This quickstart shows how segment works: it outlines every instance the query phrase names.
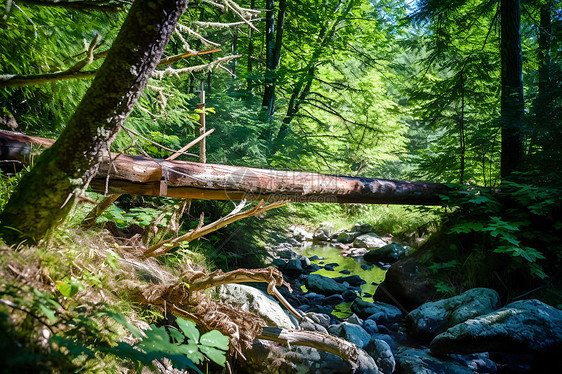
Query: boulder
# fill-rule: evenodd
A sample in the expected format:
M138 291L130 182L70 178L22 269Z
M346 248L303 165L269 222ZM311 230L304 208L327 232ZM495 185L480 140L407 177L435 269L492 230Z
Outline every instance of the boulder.
M325 295L341 294L348 289L343 285L328 277L323 276L318 274L311 274L306 278L304 282L306 287L308 291L317 293Z
M350 286L354 287L358 287L367 282L360 277L360 276L356 275L352 275L350 276L339 277L333 278L336 282L341 283L346 283Z
M372 339L365 348L365 350L375 361L380 371L384 374L390 374L394 372L396 365L394 355L388 343L383 340L377 339Z
M429 341L452 326L478 316L490 313L500 307L499 296L497 292L491 289L483 288L473 288L457 296L433 302L429 302L422 305L409 313L406 317L406 324L408 333L421 339Z
M362 326L370 335L376 334L379 332L378 327L375 321L373 320L368 319L363 322Z
M409 247L404 247L401 243L395 242L386 245L377 249L371 250L364 255L364 260L369 263L374 264L379 262L388 263L393 263L404 257L408 255L409 251Z
M471 353L497 351L502 352L538 354L542 356L559 355L562 351L562 311L537 300L522 300L510 304L491 313L471 319L456 325L434 338L430 345L430 349L435 353Z
M377 289L373 297L374 301L381 301L395 305L399 305L407 310L412 310L429 301L433 298L436 292L432 281L426 273L419 270L423 267L418 263L418 259L414 257L407 257L404 259L400 260L392 265L388 270L385 276L385 279Z
M369 224L364 223L362 224L355 224L353 228L353 231L356 232L363 234L372 232L373 231L373 227Z
M343 322L339 324L329 326L328 331L331 334L342 338L356 345L361 348L365 348L371 339L371 335L360 326L359 325L347 322Z
M498 368L495 362L490 359L489 353L485 352L485 353L472 354L464 355L450 355L451 358L466 366L474 372L479 373L486 373L493 374L498 372Z
M287 263L284 268L284 270L288 272L299 273L303 272L303 270L302 263L300 259L292 259L287 262Z
M361 318L366 319L370 319L374 321L378 324L390 324L399 321L403 317L403 313L396 307L392 305L380 302L371 303L358 298L353 303L351 306L351 310Z
M435 357L426 349L406 349L399 352L395 355L396 365L396 369L395 373L400 374L474 374L474 372L467 367L450 358L444 357Z
M365 248L369 250L383 247L387 244L381 237L374 233L367 233L369 234L364 234L357 237L353 242L354 246L360 248Z
M328 230L320 228L313 233L313 241L316 242L324 242L329 240L330 238L330 234Z
M227 284L220 287L218 293L218 298L223 302L240 306L244 310L252 312L258 315L266 321L268 326L277 327L288 329L294 329L299 327L293 320L289 313L284 310L274 298L260 290L249 286L238 284Z
M357 237L361 235L361 233L357 232L341 232L343 233L338 234L336 238L336 241L340 243L348 244L353 242Z

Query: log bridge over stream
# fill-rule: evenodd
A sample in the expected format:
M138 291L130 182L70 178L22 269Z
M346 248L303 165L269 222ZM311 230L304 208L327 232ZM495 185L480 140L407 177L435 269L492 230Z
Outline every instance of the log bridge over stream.
M264 200L269 202L286 200L296 202L432 205L440 205L442 201L439 195L446 194L450 189L444 184L322 174L306 172L273 170L173 160L166 160L112 153L103 159L97 174L90 183L90 187L93 191L105 194L122 194L158 196L192 199L229 200ZM29 165L40 150L53 144L54 140L5 131L0 131L0 159L4 170L13 170L14 165Z

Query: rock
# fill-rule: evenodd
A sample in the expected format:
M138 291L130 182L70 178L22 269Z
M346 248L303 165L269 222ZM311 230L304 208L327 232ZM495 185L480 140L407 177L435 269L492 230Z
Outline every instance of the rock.
M372 339L381 340L385 341L389 346L394 354L395 353L396 353L398 349L397 345L393 338L390 335L381 333L374 333L376 334L372 334ZM370 320L366 320L365 322L366 322Z
M287 262L287 263L283 269L287 272L292 272L299 273L303 272L304 269L303 269L301 260L297 259L292 259Z
M313 292L325 295L341 294L348 289L343 285L330 278L316 274L311 274L306 278L305 283L307 290Z
M324 266L324 270L329 271L334 271L334 269L333 265L329 264L327 264Z
M361 285L367 283L360 276L356 275L352 275L352 276L339 277L333 278L335 282L342 283L346 283L350 286L354 287L358 287Z
M522 300L510 304L491 313L471 319L456 325L434 338L430 345L432 352L437 353L471 353L495 351L514 353L524 353L539 354L543 356L559 356L562 351L562 311L537 300Z
M342 294L343 299L347 302L355 300L357 298L357 294L354 290L348 289Z
M373 297L374 301L380 301L392 304L398 303L404 308L408 310L412 310L429 301L433 298L436 292L432 282L427 274L420 272L420 266L416 257L407 257L404 259L400 260L392 265L388 270L386 274L385 279L377 289ZM389 293L392 297L388 297Z
M368 319L363 322L362 326L368 333L372 335L377 333L379 332L378 327L375 321L373 320Z
M306 316L303 316L299 324L300 329L303 330L310 331L314 331L324 333L328 333L326 328L323 326L317 323L309 317L305 315ZM315 313L310 313L313 314Z
M347 322L353 324L355 324L361 326L363 325L363 320L359 318L356 314L353 314L347 318L346 321Z
M361 348L365 348L371 339L371 335L360 326L358 325L347 322L343 322L336 325L329 326L328 331L329 333L342 338L356 345Z
M351 310L361 318L374 320L378 324L387 324L399 321L403 315L400 309L392 305L380 302L370 303L358 298L353 303L351 306Z
M277 254L280 257L278 258L286 259L288 260L297 258L297 253L291 250L280 250L282 251L278 251Z
M323 229L322 228L317 230L313 233L313 241L316 242L324 242L329 240L330 238L330 233L327 231L329 230Z
M327 329L329 327L330 323L330 316L326 314L316 313L307 313L307 315L306 316L316 323L322 326Z
M394 355L389 345L383 340L376 339L372 339L365 348L365 351L374 359L376 364L380 371L384 374L390 374L394 372L396 365Z
M302 227L297 226L293 226L289 228L292 229L292 237L299 241L312 240L312 234Z
M492 374L497 373L498 369L496 363L489 358L489 354L487 352L483 353L464 355L450 355L450 357L462 364L466 366L474 372L479 373L487 373Z
M345 269L340 271L339 272L339 273L347 275L352 273L351 272L351 271Z
M353 242L354 246L360 248L365 248L369 250L379 248L385 246L387 243L380 238L377 234L371 233L367 233L369 234L364 234L357 237Z
M363 270L369 270L374 268L374 266L372 265L362 264L361 267Z
M474 374L474 372L467 367L450 358L432 356L429 350L406 349L399 352L395 355L396 365L396 369L395 373L400 374Z
M324 260L324 258L322 257L316 256L318 255L314 255L310 257L309 258L310 261Z
M403 257L407 256L408 252L408 249L404 247L401 243L395 242L376 249L371 250L364 255L364 260L372 264L375 264L379 262L388 263L393 263Z
M348 244L353 242L357 237L361 235L360 233L356 232L348 233L350 232L342 232L344 233L340 233L336 238L337 241L341 243Z
M337 305L344 302L344 298L341 295L337 294L333 294L335 295L331 295L324 298L323 303L324 304L333 305Z
M284 269L288 262L280 258L277 258L273 260L271 264L276 267L282 269Z
M278 302L270 296L260 290L249 286L238 284L229 284L219 287L218 298L223 302L240 306L243 310L250 311L258 315L266 321L268 326L277 327L288 329L294 329L298 327L291 319L288 313L282 309Z
M314 305L306 311L311 312L323 314L331 314L333 310L333 307L330 305Z
M473 288L457 296L433 302L429 302L422 305L409 313L406 317L406 324L408 333L422 339L429 341L452 326L472 318L489 313L499 308L499 296L497 292L493 290L485 288Z
M372 232L373 231L373 227L369 224L365 224L365 223L363 224L355 224L353 228L353 231L356 232L363 234Z

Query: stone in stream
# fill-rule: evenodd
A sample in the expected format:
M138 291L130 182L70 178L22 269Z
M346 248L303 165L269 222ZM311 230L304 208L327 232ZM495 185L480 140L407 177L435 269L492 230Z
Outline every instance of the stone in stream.
M363 258L367 262L373 264L380 262L387 263L391 263L395 262L401 258L407 256L409 252L409 247L404 247L401 243L395 242L383 246L377 249L373 249L366 253Z
M350 271L346 269L339 271L339 273L347 275L352 273L350 272L352 271Z
M353 242L354 246L360 248L365 248L369 250L383 247L387 244L381 237L374 233L367 233L369 234L364 234L357 237Z
M406 324L408 333L421 339L429 341L452 326L472 318L489 313L499 308L500 304L498 293L492 289L484 288L473 288L457 296L433 302L429 302L422 305L409 313L406 317Z
M302 263L300 259L292 259L287 262L287 263L284 268L284 271L288 272L299 273L303 271Z
M432 352L437 353L460 353L497 352L523 353L540 355L544 358L559 362L562 351L562 311L537 300L523 300L511 303L502 308L488 314L477 317L456 325L434 338L430 345Z
M378 324L389 324L400 321L404 314L396 307L392 305L380 302L370 303L358 298L353 303L351 306L351 310L361 318L374 320Z
M353 275L349 276L332 278L337 282L340 283L347 283L349 286L354 287L360 287L361 285L367 283L358 275Z
M306 278L304 282L307 289L309 291L325 295L341 294L348 289L343 285L328 277L323 276L318 274L311 274Z
M353 228L353 231L356 232L363 234L372 232L373 231L373 227L369 224L363 223L365 224L355 224Z
M347 289L342 295L343 299L347 302L355 300L358 297L356 292L355 291L351 289Z
M395 356L396 364L396 373L403 374L475 374L472 370L452 359L447 357L438 357L434 356L426 349L406 349L399 351Z
M369 270L374 268L374 266L372 265L362 264L361 267L363 270Z
M377 334L379 331L378 327L375 321L373 320L368 319L363 322L362 326L369 334L374 335L372 334Z
M371 335L360 326L359 325L347 322L343 322L336 325L329 326L328 331L329 333L342 338L356 345L361 348L365 348L371 339Z
M293 316L281 308L277 300L258 289L249 286L238 284L229 284L219 287L218 298L225 303L237 305L243 309L255 313L267 322L268 326L277 327L288 329L293 329L297 328L297 323L295 323Z
M360 233L356 232L341 232L336 238L337 242L343 243L346 244L352 243L357 237L361 235Z
M390 347L386 341L378 339L371 339L367 346L365 347L365 351L374 359L380 371L384 374L390 374L394 372L396 367L395 357Z

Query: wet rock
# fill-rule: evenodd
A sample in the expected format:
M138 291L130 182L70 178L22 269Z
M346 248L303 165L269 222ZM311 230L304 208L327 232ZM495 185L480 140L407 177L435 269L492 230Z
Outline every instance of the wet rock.
M365 351L374 359L376 364L380 371L384 374L390 374L395 371L396 365L394 355L389 345L383 340L376 339L372 339L365 348Z
M483 353L464 355L450 355L451 358L466 366L474 372L479 373L485 373L492 374L497 373L498 369L496 363L489 358L489 354L487 352Z
M344 233L340 233L336 238L337 241L341 243L348 244L353 242L357 237L361 235L360 233L356 232L348 233L350 232L342 232Z
M435 289L431 280L428 275L420 271L421 266L418 263L417 258L412 257L408 257L393 264L388 270L386 274L385 279L377 289L373 297L374 301L381 301L395 305L396 302L407 310L412 310L429 301L435 294ZM388 297L389 293L392 297Z
M333 305L337 305L344 302L344 298L341 295L337 294L333 294L335 295L331 295L324 298L323 304Z
M284 268L285 271L288 272L294 272L299 273L303 272L304 269L303 269L301 260L297 259L292 259L288 261Z
M327 264L325 265L324 266L324 270L330 271L334 271L334 269L333 265Z
M316 274L311 274L306 278L305 283L307 290L313 292L325 295L341 294L348 289L343 285L328 277Z
M397 365L395 373L400 374L474 374L472 370L465 366L450 358L444 357L435 357L426 349L421 350L415 349L406 349L399 352L395 355L395 358Z
M360 248L365 248L369 250L379 248L385 246L387 243L375 233L367 233L369 234L364 234L357 237L353 242L354 246Z
M287 259L288 260L297 258L297 253L291 250L287 249L288 250L282 250L277 252L278 257L283 259Z
M361 318L374 320L378 324L390 324L399 321L403 315L400 309L392 305L380 302L371 303L357 298L351 306L351 310Z
M330 234L328 230L322 228L317 230L313 233L313 241L316 242L325 242L329 240L330 238Z
M497 292L493 290L485 288L473 288L457 296L433 302L429 302L422 305L409 313L406 317L407 330L409 334L428 341L449 328L457 324L472 318L489 313L499 308L499 296Z
M238 284L230 284L219 287L218 298L223 302L240 306L243 310L250 311L258 315L266 321L269 326L290 329L295 329L297 326L287 312L283 310L277 301L270 296L258 289L249 286Z
M324 258L316 255L314 255L308 258L310 259L308 260L313 261L324 260Z
M329 327L330 323L330 316L326 314L316 313L307 313L307 317L311 319L311 320L327 329Z
M353 314L347 318L346 321L347 322L353 324L355 324L361 326L363 325L363 320L359 318L356 314Z
M284 260L279 258L277 258L273 260L271 264L276 267L280 269L284 269L287 263L288 262Z
M362 264L361 267L363 270L369 270L374 268L374 266L372 265Z
M354 287L360 287L361 285L367 283L358 275L354 275L350 276L340 277L333 278L335 282L342 283L347 283L349 286Z
M345 269L340 271L339 272L339 273L349 275L347 274L351 274L351 271Z
M398 349L397 345L393 337L387 334L379 333L376 333L372 334L372 339L382 340L386 342L389 346L394 354L395 353L396 353ZM365 322L369 321L370 320L366 320Z
M537 300L522 300L510 304L491 313L471 319L456 325L434 338L430 345L432 352L439 353L472 353L493 351L517 353L524 353L539 354L544 356L553 355L559 355L562 351L562 311Z
M365 224L355 224L353 228L353 231L356 232L363 234L373 232L373 227L369 224L367 224L363 223Z
M357 294L354 290L348 289L342 294L343 299L348 302L348 301L352 301L356 299L357 298Z
M379 331L378 327L375 321L373 320L368 319L363 322L362 326L369 334L374 335L372 334L377 334Z
M409 247L405 247L400 243L396 242L389 244L385 245L377 249L371 250L364 255L364 260L372 264L375 264L379 262L388 263L393 263L403 257L407 256L409 251Z
M334 335L342 338L356 345L361 348L365 348L371 339L371 335L360 326L358 325L347 322L343 322L336 325L332 325L328 327L328 332Z

